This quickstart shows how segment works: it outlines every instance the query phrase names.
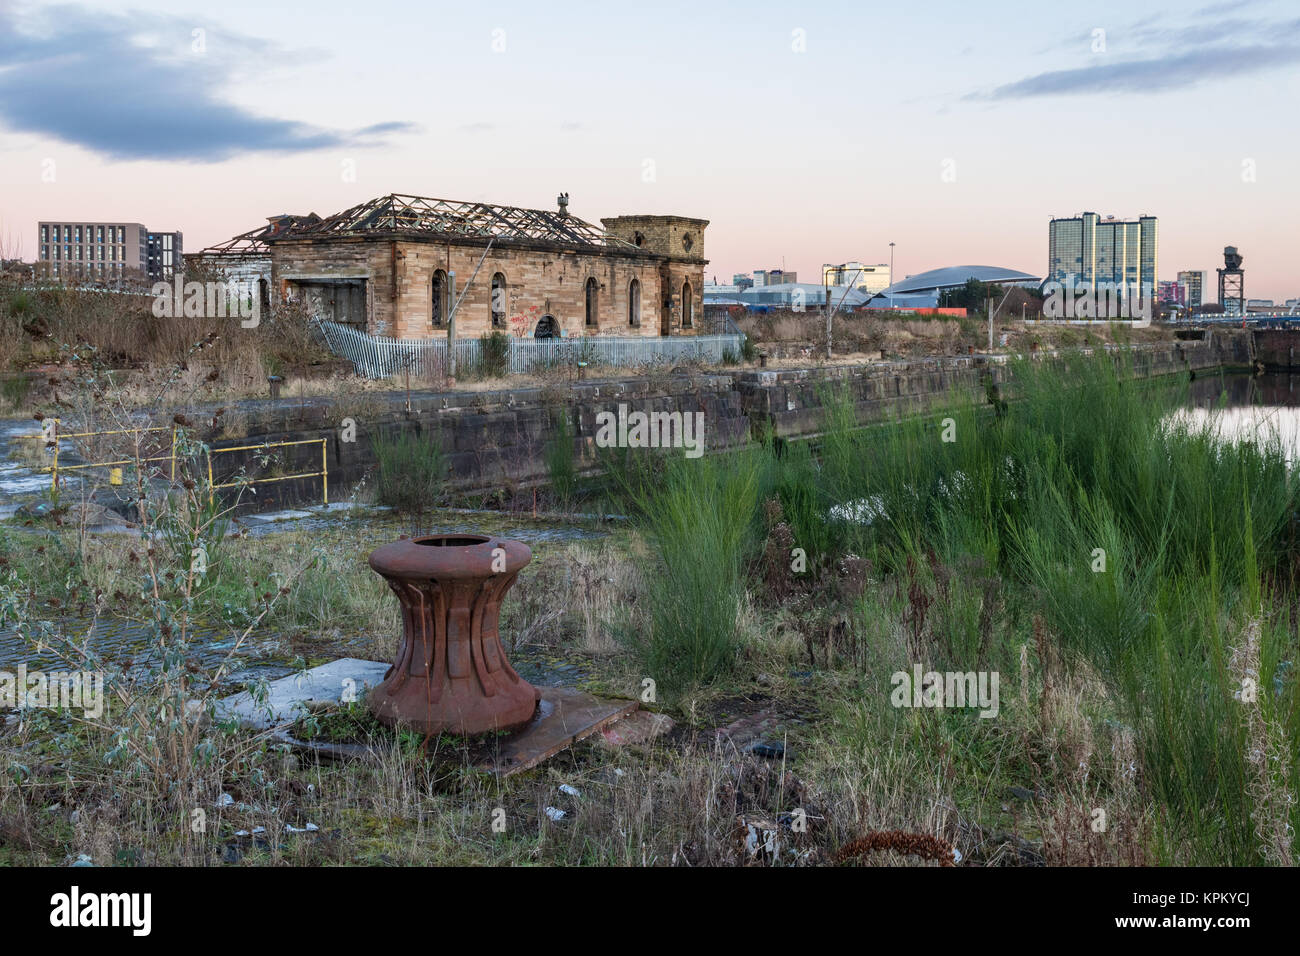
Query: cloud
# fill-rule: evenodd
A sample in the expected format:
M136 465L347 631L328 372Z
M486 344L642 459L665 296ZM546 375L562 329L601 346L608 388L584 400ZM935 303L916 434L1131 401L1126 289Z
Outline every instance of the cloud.
M382 145L385 137L418 129L412 123L386 122L351 131L322 128L291 120L262 116L223 100L220 92L233 75L265 76L267 62L282 64L294 58L268 42L211 28L197 37L194 24L171 18L136 14L112 15L73 5L59 5L27 18L0 5L0 121L11 130L52 137L118 160L157 160L216 162L245 153L292 153L331 148Z
M1261 0L1224 0L1224 2L1212 3L1197 10L1194 15L1201 16L1209 16L1240 9L1244 7L1257 5Z
M1048 96L1162 92L1300 64L1300 19L1278 21L1263 17L1235 17L1195 23L1195 18L1217 15L1255 5L1259 0L1229 0L1204 7L1193 14L1193 22L1171 23L1166 17L1147 17L1112 32L1148 54L1140 58L1090 57L1089 66L1041 72L990 90L966 94L966 101L996 101ZM1090 41L1091 33L1071 38L1062 46L1075 49Z
M991 92L968 94L965 100L1008 100L1034 97L1102 93L1147 93L1174 90L1217 79L1226 79L1300 63L1300 48L1277 46L1256 46L1197 50L1182 55L1115 63L1099 66L1046 72L994 88Z

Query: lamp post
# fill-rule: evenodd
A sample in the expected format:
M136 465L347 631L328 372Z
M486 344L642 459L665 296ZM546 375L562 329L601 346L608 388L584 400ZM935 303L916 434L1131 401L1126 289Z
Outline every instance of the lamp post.
M895 283L894 264L894 251L895 243L891 241L889 244L890 248L890 291L891 291L889 303L891 311L893 307L893 287Z

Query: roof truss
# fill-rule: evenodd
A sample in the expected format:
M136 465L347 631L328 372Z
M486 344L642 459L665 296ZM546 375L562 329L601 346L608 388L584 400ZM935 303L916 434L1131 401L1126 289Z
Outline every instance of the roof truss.
M515 241L552 242L576 245L635 250L636 246L586 221L554 211L502 206L477 202L463 202L396 194L391 194L361 204L312 224L297 223L277 238L289 238L361 234L373 232L398 232L416 235L447 236Z

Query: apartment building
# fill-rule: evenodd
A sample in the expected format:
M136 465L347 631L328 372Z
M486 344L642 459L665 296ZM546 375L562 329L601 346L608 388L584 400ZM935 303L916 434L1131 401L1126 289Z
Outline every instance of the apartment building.
M66 281L108 282L132 278L156 281L171 278L182 261L182 236L181 232L151 233L144 224L135 222L40 221L38 225L38 267L49 277Z

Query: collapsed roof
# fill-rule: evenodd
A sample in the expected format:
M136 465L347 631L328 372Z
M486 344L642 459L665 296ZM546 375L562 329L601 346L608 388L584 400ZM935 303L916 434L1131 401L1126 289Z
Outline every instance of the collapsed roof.
M202 250L199 255L264 256L269 254L268 241L282 238L298 226L308 227L321 222L321 217L312 213L305 216L281 215L270 217L266 225L236 236L224 242L215 244Z
M643 252L636 246L564 211L538 210L476 202L465 202L390 193L322 219L318 215L273 217L269 225L203 251L214 254L254 254L267 249L268 243L283 240L394 234L416 237L449 237L531 243L551 243L635 253Z

